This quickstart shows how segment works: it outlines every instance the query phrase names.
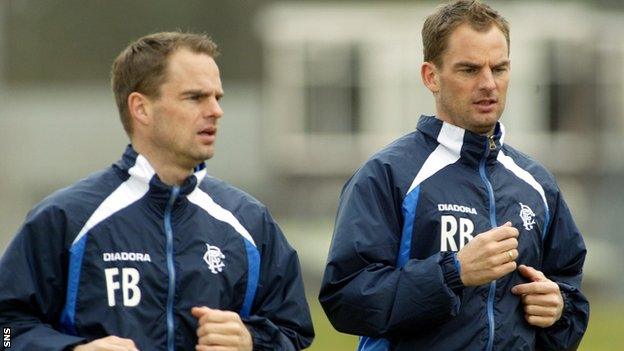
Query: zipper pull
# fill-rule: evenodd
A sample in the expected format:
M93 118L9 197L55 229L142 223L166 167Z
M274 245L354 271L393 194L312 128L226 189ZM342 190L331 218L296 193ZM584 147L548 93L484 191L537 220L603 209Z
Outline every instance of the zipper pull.
M493 135L488 137L489 146L489 150L495 150L496 148L496 146Z

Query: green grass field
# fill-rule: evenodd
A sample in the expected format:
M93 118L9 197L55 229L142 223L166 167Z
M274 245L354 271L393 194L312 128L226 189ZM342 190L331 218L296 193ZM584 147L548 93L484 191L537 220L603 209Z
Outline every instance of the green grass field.
M588 330L580 346L579 350L590 351L601 351L624 350L624 339L624 301L613 301L609 302L603 301L595 301L590 298L590 321Z
M307 350L318 351L352 351L356 349L357 337L352 335L342 334L336 331L331 325L324 313L319 303L316 301L310 301L310 305L316 336L312 346Z
M580 346L579 350L586 351L612 351L624 349L621 345L624 345L624 301L609 303L605 301L592 301L591 310L590 322L588 330ZM351 351L355 350L357 339L355 336L341 334L335 331L325 316L319 304L315 301L311 301L310 305L312 312L316 335L314 343L308 350L319 351Z

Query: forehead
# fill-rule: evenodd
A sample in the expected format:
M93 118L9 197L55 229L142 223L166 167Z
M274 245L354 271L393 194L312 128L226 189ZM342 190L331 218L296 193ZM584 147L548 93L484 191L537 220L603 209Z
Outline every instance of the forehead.
M215 88L220 89L221 85L219 68L213 58L206 54L193 52L187 49L178 49L176 52L172 53L168 60L166 72L166 79L164 85L172 84L179 85L200 85L195 88Z
M447 48L442 56L444 64L452 64L459 61L482 62L485 58L489 61L500 61L508 59L508 48L506 39L504 34L497 26L493 25L486 31L478 31L472 28L469 24L466 23L459 26L449 35Z

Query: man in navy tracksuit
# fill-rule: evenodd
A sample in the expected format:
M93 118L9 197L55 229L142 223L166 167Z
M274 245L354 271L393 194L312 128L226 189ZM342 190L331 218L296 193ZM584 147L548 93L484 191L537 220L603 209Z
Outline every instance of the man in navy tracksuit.
M540 164L504 143L505 129L498 121L504 108L510 68L508 23L491 8L477 1L461 0L441 7L427 19L423 27L424 61L421 72L423 81L436 100L436 117L422 116L415 131L397 140L376 154L359 169L346 184L341 195L333 240L320 294L320 301L331 322L339 331L361 335L358 350L573 350L581 340L588 324L589 304L580 290L582 270L586 252L585 245L552 175Z
M110 167L50 196L33 209L0 262L0 327L11 328L12 350L168 350L299 350L309 346L314 335L303 288L297 256L264 206L247 194L206 174L204 161L212 157L219 119L223 113L218 101L223 94L218 68L214 60L216 45L205 35L174 32L154 34L137 40L120 54L113 65L112 84L123 124L132 142L119 161Z

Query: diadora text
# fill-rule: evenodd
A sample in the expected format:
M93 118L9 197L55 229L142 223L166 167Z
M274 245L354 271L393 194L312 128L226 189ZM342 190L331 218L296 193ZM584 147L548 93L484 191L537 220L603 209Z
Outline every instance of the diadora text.
M467 213L476 215L477 213L475 208L474 207L470 207L453 204L438 204L438 209L440 212L445 211L452 211L456 212Z
M150 254L146 253L122 252L116 252L112 253L103 253L103 261L107 262L114 261L136 261L151 262Z

